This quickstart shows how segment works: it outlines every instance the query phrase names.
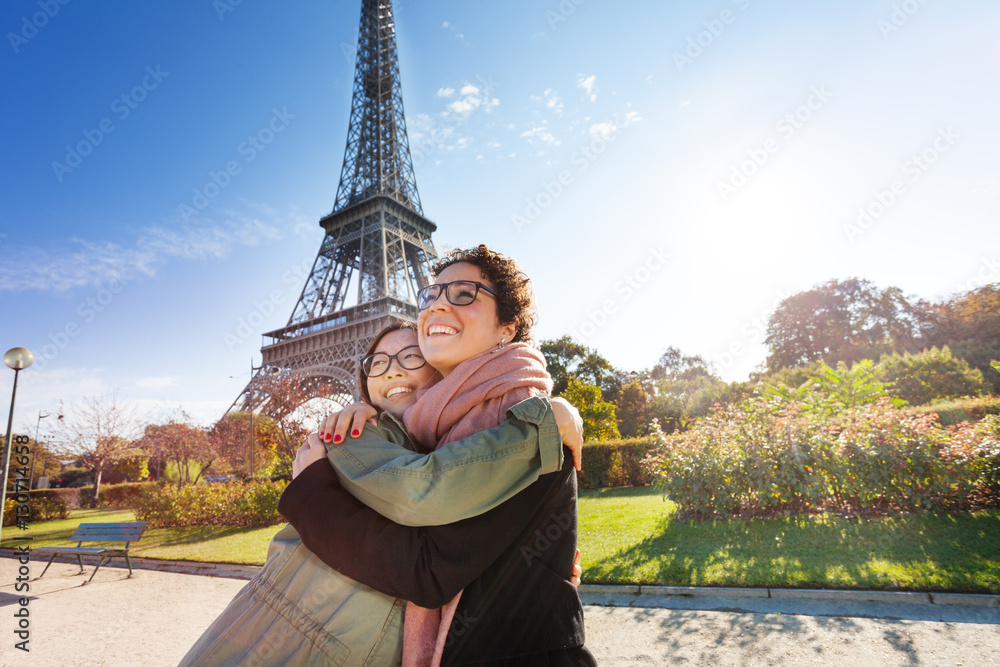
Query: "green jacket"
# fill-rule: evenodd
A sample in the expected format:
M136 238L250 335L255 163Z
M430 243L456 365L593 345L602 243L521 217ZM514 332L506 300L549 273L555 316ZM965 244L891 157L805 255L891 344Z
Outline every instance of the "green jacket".
M303 546L295 529L286 525L271 541L264 566L249 584L245 586L184 657L180 665L393 665L401 663L404 601L384 595L329 568ZM328 446L328 456L343 486L363 502L395 522L408 525L441 525L476 516L498 505L533 483L539 476L561 469L563 461L562 445L548 399L539 396L513 406L505 423L427 454L421 454L397 418L384 413L377 426L367 425L361 436L340 446Z

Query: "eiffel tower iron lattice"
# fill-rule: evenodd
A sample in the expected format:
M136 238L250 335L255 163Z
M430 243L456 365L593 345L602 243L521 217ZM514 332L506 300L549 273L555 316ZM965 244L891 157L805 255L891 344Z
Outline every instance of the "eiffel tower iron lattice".
M333 211L319 221L326 233L308 278L286 327L264 334L262 369L234 403L244 410L259 410L279 418L276 402L268 400L267 383L253 380L280 371L291 372L305 385L307 398L322 394L343 404L360 398L356 385L356 368L360 358L379 330L393 321L416 322L416 292L430 282L430 265L438 256L431 237L437 226L424 217L414 175L405 124L391 0L363 0L362 5L351 113L343 166Z

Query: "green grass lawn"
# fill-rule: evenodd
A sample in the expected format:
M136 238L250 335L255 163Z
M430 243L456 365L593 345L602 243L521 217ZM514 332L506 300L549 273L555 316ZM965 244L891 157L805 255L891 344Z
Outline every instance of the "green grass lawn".
M691 586L715 586L843 588L1000 593L1000 511L986 511L960 515L911 514L885 518L850 521L835 517L713 521L699 524L675 521L675 507L652 488L626 488L580 492L580 546L586 583L634 583Z
M692 586L716 586L842 588L1000 593L1000 511L988 511L959 515L917 514L853 521L832 517L718 521L695 524L675 521L673 504L649 487L580 492L580 541L585 583L632 583ZM281 526L257 529L213 527L149 529L130 551L139 557L251 564L263 564L268 542ZM81 521L134 521L134 515L127 509L71 510L70 519L33 524L27 532L5 527L3 546L11 546L14 536L32 536L31 547L68 545L72 531Z
M140 540L129 547L130 554L141 557L206 562L220 562L246 564L263 564L269 542L282 525L263 528L242 528L205 526L147 529ZM123 509L83 509L70 511L70 518L33 524L25 532L13 527L4 527L2 547L12 547L14 537L29 536L33 538L28 544L33 548L48 546L76 546L68 540L78 524L84 522L123 522L136 520L132 511Z

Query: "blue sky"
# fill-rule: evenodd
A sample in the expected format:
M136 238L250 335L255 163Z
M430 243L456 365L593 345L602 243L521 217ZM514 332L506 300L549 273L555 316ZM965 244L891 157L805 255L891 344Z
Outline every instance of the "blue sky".
M997 126L1000 6L983 0L802 2L750 0L670 2L396 0L395 6L404 101L420 196L439 250L484 242L518 259L535 282L540 312L538 339L572 335L627 370L651 367L670 344L713 361L726 380L744 379L766 356L761 328L780 299L826 281L857 276L930 300L1000 279L1000 130ZM286 324L323 237L317 220L332 210L346 139L360 2L189 0L184 2L9 0L0 7L3 159L0 173L0 348L24 346L36 352L36 365L20 375L17 426L33 423L38 414L115 388L152 420L182 407L203 424L219 417L247 382L251 357L259 364L260 334Z

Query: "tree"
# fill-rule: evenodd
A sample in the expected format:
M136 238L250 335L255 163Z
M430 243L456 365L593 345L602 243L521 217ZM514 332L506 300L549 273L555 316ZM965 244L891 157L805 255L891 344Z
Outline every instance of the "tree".
M91 472L94 477L94 492L90 507L97 507L103 474L110 471L124 459L142 453L133 442L139 430L133 407L120 401L114 391L102 397L86 397L81 404L67 410L54 428L55 451L63 458L76 460L80 466Z
M990 360L1000 358L1000 283L994 283L958 295L948 300L933 304L921 303L927 330L927 345L941 347L948 346L955 357L966 360L972 367L981 371L985 380L990 383L995 393L1000 393L1000 372L991 367Z
M624 437L634 437L640 434L646 421L647 410L645 395L639 381L635 380L622 387L615 402L617 422L620 434Z
M114 476L126 482L130 482L143 481L149 479L148 456L144 453L140 453L123 459L115 466L112 472Z
M615 408L613 404L603 401L600 389L596 386L580 382L574 378L570 378L566 389L563 393L563 397L575 406L579 411L584 423L584 440L606 440L620 437L616 424Z
M31 456L31 460L27 467L29 472L34 473L31 481L33 488L37 484L37 480L44 475L45 470L50 472L59 470L60 464L50 445L43 442L36 442L31 436L24 434L28 439L28 445ZM14 481L22 467L12 452L8 465L8 494L10 494ZM5 435L0 432L0 447L4 447ZM18 434L14 433L12 437L13 442L17 443Z
M973 369L965 360L954 357L946 345L941 350L935 347L917 354L893 355L884 356L876 368L878 378L890 386L890 393L914 405L922 405L938 399L945 399L980 394L988 390L989 385L984 381L982 373L977 369Z
M604 401L612 400L616 396L623 385L620 373L604 358L595 351L577 343L568 335L558 339L542 341L539 348L545 357L548 371L552 377L554 383L553 396L563 395L571 378L600 387Z
M171 420L164 424L146 426L144 433L137 443L141 448L160 461L175 463L178 473L178 488L187 483L195 483L208 471L219 456L205 429L192 425L186 421L188 415L182 414L185 421ZM191 462L197 463L199 470L192 480L189 466Z
M868 281L853 278L843 281L832 281L811 290L793 295L783 300L769 319L765 341L769 349L766 366L771 371L821 360L832 366L842 361L849 364L865 359L876 359L883 354L913 352L923 348L926 320L920 308L910 303L896 286L881 290Z
M235 412L226 414L216 422L209 432L209 438L214 451L227 462L230 467L237 470L244 470L250 473L250 412ZM265 415L253 415L254 447L254 475L272 466L276 463L276 451L281 435L275 420Z
M659 419L667 432L685 429L692 419L708 414L713 405L727 395L725 382L715 374L709 362L699 355L685 355L678 348L668 347L649 374L654 380L651 401L652 410Z
M256 381L257 389L266 400L260 409L262 413L273 419L277 428L275 446L277 473L289 476L296 451L320 420L341 407L335 400L326 398L332 391L329 384L289 372L265 376Z

